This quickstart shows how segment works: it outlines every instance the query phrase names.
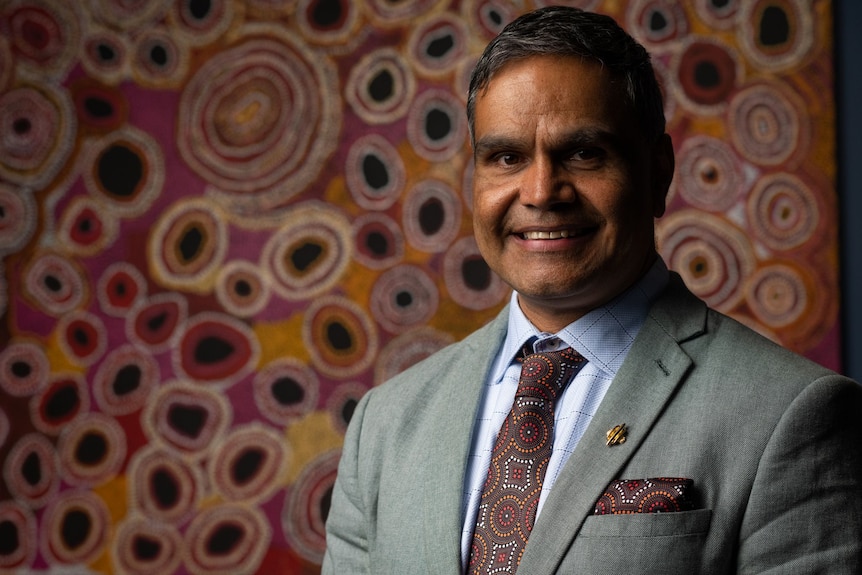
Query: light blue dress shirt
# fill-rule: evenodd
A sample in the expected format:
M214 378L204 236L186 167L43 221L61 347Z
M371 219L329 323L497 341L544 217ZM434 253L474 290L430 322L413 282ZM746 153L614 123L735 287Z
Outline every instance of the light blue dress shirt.
M463 497L462 562L466 566L469 556L474 524L496 437L512 406L520 372L520 364L514 360L529 338L536 337L534 351L545 351L571 347L589 360L563 392L556 405L553 450L544 481L537 513L541 513L544 502L560 471L585 431L628 352L647 315L652 301L668 284L668 269L659 257L650 270L631 288L607 304L588 313L556 334L542 333L524 316L517 302L517 294L513 293L509 310L508 332L489 375L478 411L470 455L468 459Z

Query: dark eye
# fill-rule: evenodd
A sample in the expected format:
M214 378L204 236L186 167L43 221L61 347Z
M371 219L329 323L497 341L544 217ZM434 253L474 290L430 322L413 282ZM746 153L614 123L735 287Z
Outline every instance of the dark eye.
M498 154L495 158L495 162L503 166L512 166L517 165L520 161L520 157L514 154L510 153L504 153Z
M598 159L604 157L604 151L600 148L581 148L574 151L571 155L571 160L576 161L588 161Z

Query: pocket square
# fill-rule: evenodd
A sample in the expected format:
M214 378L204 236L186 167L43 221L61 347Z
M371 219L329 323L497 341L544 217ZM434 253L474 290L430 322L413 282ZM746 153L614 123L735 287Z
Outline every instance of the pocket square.
M628 480L615 480L608 485L601 497L597 500L593 515L673 512L690 510L692 506L691 495L693 480L685 478L673 478L663 477L655 478Z

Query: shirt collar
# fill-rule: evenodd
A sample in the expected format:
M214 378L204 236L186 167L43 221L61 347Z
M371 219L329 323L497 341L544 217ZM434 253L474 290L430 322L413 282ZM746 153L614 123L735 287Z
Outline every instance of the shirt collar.
M518 305L517 294L513 292L509 309L508 330L495 367L492 382L500 381L504 372L531 337L538 338L533 347L556 347L553 341L546 343L549 338L557 338L565 343L561 347L569 346L579 352L591 363L611 378L615 376L644 321L653 300L668 285L669 273L664 261L659 256L653 265L636 284L608 303L593 310L555 334L541 332L526 317Z

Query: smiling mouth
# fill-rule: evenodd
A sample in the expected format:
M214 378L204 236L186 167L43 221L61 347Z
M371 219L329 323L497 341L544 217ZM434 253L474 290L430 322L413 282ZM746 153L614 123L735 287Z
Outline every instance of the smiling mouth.
M530 240L551 240L571 238L585 233L584 230L577 231L575 230L556 230L554 231L529 231L519 234L523 239Z

